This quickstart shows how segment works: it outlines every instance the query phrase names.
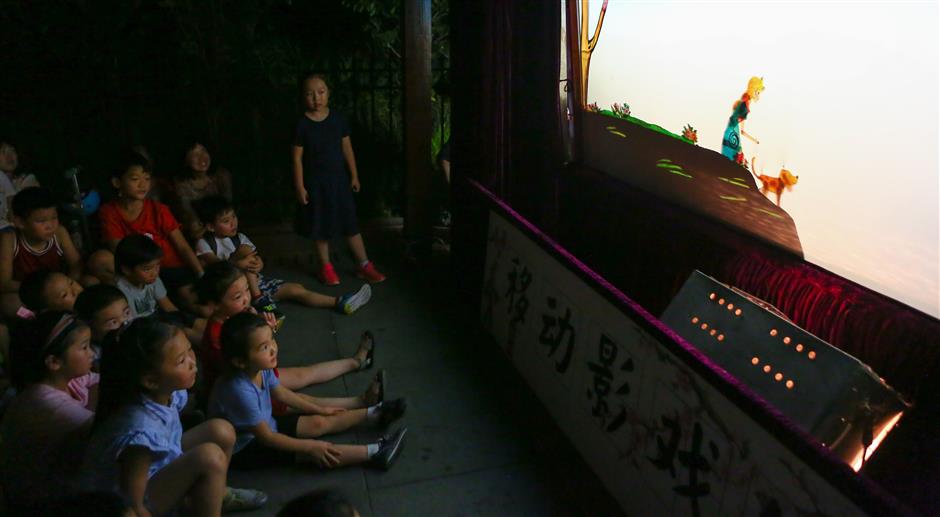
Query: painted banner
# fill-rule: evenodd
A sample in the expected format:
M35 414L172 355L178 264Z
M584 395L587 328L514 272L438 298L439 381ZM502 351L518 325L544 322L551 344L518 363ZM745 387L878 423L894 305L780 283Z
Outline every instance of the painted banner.
M500 214L490 211L480 319L628 515L858 515L864 512L713 385L690 368L631 315L616 306Z

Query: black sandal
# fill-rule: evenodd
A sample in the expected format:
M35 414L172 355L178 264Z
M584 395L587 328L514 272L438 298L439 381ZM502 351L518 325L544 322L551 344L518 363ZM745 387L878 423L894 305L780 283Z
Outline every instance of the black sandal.
M370 342L370 346L367 353L365 360L361 361L357 370L357 371L361 371L370 369L373 365L374 361L374 356L376 345L376 341L372 332L367 330L368 331L363 332L362 337L368 339Z
M387 374L385 369L381 369L373 378L362 397L364 404L369 407L378 405L384 401L387 390L386 384L387 380ZM374 394L375 400L371 400ZM377 384L377 390L375 389Z

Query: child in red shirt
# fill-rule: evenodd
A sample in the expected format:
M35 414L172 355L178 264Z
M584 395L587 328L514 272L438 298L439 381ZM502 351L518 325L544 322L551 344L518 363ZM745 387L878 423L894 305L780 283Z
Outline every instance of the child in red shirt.
M102 238L113 252L122 238L132 234L142 234L154 240L163 251L160 276L168 291L177 295L182 307L207 317L208 311L204 308L197 308L193 284L203 271L202 266L180 230L180 225L165 204L146 198L152 186L149 161L138 153L130 152L125 158L122 167L114 171L111 182L118 191L118 199L105 204L99 210Z

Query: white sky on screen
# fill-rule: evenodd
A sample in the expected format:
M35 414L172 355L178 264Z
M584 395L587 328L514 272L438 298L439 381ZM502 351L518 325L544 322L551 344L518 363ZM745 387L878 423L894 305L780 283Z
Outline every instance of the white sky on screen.
M677 133L689 122L698 130L699 145L720 152L721 138L733 104L745 90L750 76L763 76L766 88L743 126L762 143L757 146L744 138L744 154L758 157L758 169L776 177L782 165L801 177L792 192L784 192L782 205L796 222L806 259L932 315L940 317L940 173L938 167L938 121L940 117L938 2L633 2L611 0L591 63L588 101L607 109L613 102L628 103L634 116ZM590 29L592 35L602 1L591 1Z

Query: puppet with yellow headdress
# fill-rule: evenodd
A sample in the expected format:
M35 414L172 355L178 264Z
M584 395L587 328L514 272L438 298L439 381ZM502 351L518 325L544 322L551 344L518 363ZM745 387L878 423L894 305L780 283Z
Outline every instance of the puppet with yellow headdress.
M742 135L759 144L758 140L743 130L743 123L746 119L750 111L750 103L759 99L760 94L764 89L763 79L759 77L753 77L749 80L747 90L733 106L733 110L724 133L722 144L722 154L731 160L747 168L747 164L740 144Z

